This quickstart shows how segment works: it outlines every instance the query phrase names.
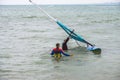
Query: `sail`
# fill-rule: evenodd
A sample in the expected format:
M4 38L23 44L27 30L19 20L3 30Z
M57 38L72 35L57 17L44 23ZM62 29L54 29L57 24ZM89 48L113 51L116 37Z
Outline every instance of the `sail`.
M68 35L72 38L78 41L80 41L84 43L87 43L81 36L75 33L70 29L69 30L68 26L65 25L59 21L56 21L56 22Z
M65 25L50 15L38 5L35 3L31 1L33 0L29 0L30 4L31 3L37 7L45 14L47 15L45 16L47 16L58 24L70 37L76 40L90 45L93 46L93 45L84 39L79 35L74 32L73 30L69 29L69 27ZM99 48L97 48L90 51L97 50L98 49L101 53L101 49Z

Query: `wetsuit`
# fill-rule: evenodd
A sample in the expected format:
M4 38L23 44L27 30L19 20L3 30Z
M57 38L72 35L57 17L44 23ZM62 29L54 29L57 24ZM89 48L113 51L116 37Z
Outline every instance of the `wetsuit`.
M68 50L67 43L69 40L69 36L62 44L62 49L64 50Z
M60 54L58 55L62 56L62 54L66 56L71 56L68 54L64 53L62 49L60 48L54 48L51 53L51 55L53 55Z

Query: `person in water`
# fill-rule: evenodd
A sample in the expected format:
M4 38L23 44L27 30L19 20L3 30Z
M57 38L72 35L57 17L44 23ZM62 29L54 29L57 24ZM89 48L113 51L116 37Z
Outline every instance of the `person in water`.
M56 48L53 48L52 52L50 54L58 60L62 57L62 54L66 56L73 56L68 54L67 54L60 48L60 44L58 42L56 45Z
M69 40L71 35L73 34L74 30L75 29L73 29L70 34L67 38L67 40L66 38L62 44L62 49L64 50L68 50L67 43Z
M67 40L66 38L62 44L62 49L64 50L68 50L67 43L69 41L69 37L67 37Z

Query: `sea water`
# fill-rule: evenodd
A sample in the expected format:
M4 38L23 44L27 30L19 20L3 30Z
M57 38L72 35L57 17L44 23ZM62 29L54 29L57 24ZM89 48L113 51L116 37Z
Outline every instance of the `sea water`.
M39 6L41 7L45 10L52 16L66 25L75 30L75 32L82 36L84 39L102 49L102 51L101 55L96 55L91 52L86 50L86 44L79 42L80 46L79 47L73 39L71 39L68 43L68 47L69 49L67 53L69 54L73 54L73 56L71 57L63 57L60 62L55 61L50 55L52 48L54 48L56 43L59 42L61 45L63 41L68 36L55 22L50 19L42 12L37 7L33 6L26 5L24 6L8 6L10 5L2 6L1 4L0 9L0 80L120 80L120 24L120 6L118 5L49 5Z

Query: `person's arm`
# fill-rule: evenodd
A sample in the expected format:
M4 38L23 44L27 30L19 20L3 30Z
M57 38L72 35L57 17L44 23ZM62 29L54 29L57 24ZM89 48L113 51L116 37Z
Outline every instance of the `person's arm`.
M68 36L64 43L66 44L69 40L69 38Z
M71 56L71 55L64 53L62 49L61 52L61 53L66 56Z
M54 50L51 50L53 51L49 54L54 55Z
M66 42L70 41L69 40L69 37L67 37Z

